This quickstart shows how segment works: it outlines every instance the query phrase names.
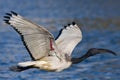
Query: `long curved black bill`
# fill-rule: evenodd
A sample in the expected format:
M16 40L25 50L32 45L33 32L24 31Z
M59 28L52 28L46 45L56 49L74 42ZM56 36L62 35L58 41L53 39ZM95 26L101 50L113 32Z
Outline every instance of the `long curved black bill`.
M79 63L84 60L91 56L93 56L97 54L101 54L106 53L112 54L116 56L117 54L114 52L110 50L106 49L93 48L91 49L89 49L87 53L81 57L77 58L72 58L71 60L73 64L75 64Z

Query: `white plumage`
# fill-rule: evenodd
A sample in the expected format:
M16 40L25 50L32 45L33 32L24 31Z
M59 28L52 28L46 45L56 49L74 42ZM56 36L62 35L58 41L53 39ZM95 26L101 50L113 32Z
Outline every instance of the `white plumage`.
M71 54L75 46L80 42L82 38L82 34L81 31L77 25L78 24L72 23L74 24L69 25L65 28L62 31L62 33L56 41L55 40L52 34L47 30L43 27L30 21L26 19L14 12L11 12L11 14L9 13L8 12L6 17L5 15L6 20L4 21L9 24L19 33L20 33L22 39L31 56L33 60L33 61L24 62L20 63L18 63L18 66L22 67L33 66L42 69L46 69L46 66L49 65L49 67L47 67L47 70L53 70L60 71L70 66L71 65L71 61L69 61L65 58L67 58L65 55L71 56Z
M56 42L57 46L62 53L66 54L66 53L70 55L68 56L70 56L72 52L75 47L82 39L82 34L80 28L76 25L78 24L73 24L75 25L71 24L69 25L65 28L63 29L61 34L55 42Z

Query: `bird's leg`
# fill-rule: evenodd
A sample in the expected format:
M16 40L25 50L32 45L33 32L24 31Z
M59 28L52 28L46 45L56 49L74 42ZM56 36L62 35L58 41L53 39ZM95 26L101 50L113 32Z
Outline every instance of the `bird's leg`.
M99 54L106 53L106 52L114 55L118 55L116 53L110 50L106 49L104 49L92 48L93 49L89 49L87 53L84 55L78 58L72 58L71 60L73 64L79 63L80 62L86 59L91 56L93 56L97 54Z

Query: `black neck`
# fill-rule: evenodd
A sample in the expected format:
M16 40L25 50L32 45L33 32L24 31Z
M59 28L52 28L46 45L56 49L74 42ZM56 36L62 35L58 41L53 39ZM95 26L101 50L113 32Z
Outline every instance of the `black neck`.
M76 64L83 61L89 57L91 56L88 54L83 55L82 57L76 58L72 58L72 60L71 60L73 64Z
M108 53L115 55L118 55L116 53L110 50L106 49L100 49L96 48L92 48L89 50L88 51L85 55L81 56L83 57L76 58L72 58L72 60L71 60L73 64L75 64L81 62L91 56L93 56L97 54L102 54L107 52Z

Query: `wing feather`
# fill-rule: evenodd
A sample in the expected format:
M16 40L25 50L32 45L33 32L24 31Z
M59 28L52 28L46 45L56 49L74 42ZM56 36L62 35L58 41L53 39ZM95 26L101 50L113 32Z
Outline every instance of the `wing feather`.
M66 54L66 53L70 55L71 55L72 52L75 47L82 39L82 33L80 29L77 24L73 23L71 24L70 24L63 29L60 36L59 35L58 39L55 40L57 41L55 41L57 45L58 48L61 52Z
M23 41L33 60L36 60L48 55L48 54L50 50L50 38L55 45L54 40L54 38L52 34L47 30L43 27L32 22L26 19L14 12L10 12L12 13L6 13L6 16L4 16L5 20L4 21L9 24L20 34Z

